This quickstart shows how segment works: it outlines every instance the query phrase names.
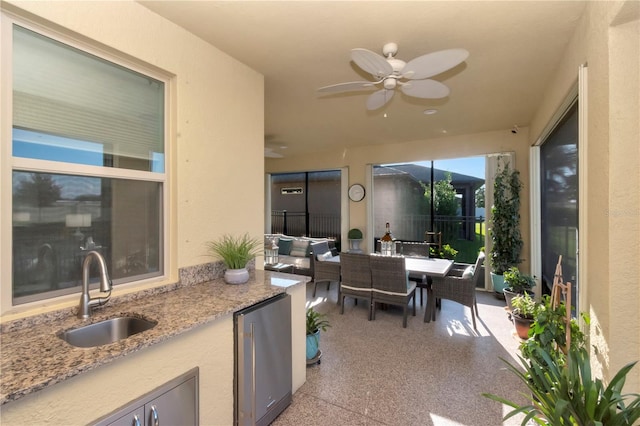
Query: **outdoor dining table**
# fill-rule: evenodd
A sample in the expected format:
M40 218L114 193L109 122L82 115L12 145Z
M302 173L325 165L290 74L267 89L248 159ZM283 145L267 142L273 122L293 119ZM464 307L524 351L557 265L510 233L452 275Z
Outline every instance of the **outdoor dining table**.
M435 258L419 257L405 257L405 267L407 271L411 273L422 274L435 277L445 277L453 267L453 260ZM427 289L427 294L428 300L426 308L428 312L425 316L425 322L430 322L435 308L436 308L435 300L432 296L432 290L429 286Z
M418 257L405 257L405 269L411 273L424 274L431 276L443 277L447 275L453 266L453 260L436 258Z

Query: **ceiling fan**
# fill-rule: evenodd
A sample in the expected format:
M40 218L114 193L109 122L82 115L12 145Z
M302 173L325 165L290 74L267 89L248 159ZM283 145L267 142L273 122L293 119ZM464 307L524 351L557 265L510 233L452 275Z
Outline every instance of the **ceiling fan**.
M396 43L388 43L383 46L384 57L367 49L359 48L352 49L351 58L361 69L373 75L376 81L361 81L341 83L327 86L317 89L322 93L339 93L353 91L377 89L379 84L383 87L369 96L366 103L367 110L375 110L383 106L390 101L398 87L405 94L409 96L428 99L436 99L443 98L449 95L450 91L448 87L442 83L428 78L439 74L456 66L466 60L469 55L467 50L458 48L438 51L420 56L406 63L399 59L394 58L399 48Z

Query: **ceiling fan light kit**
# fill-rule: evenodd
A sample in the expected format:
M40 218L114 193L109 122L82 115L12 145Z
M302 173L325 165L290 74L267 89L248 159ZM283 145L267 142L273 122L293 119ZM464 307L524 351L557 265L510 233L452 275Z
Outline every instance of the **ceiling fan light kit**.
M439 99L448 96L450 92L449 88L442 83L429 78L455 67L467 59L469 52L464 49L451 49L434 52L420 56L406 63L394 57L398 50L397 43L386 43L382 50L384 57L366 49L356 48L351 50L351 58L356 65L374 77L377 81L362 81L334 84L317 89L321 93L339 93L373 89L382 82L382 88L369 96L366 102L367 110L375 110L380 108L390 101L398 86L405 95L425 99Z

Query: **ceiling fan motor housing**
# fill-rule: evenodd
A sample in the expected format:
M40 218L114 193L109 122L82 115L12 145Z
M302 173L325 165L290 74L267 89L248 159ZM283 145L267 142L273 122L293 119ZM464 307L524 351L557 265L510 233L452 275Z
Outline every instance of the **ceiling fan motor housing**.
M393 74L395 75L399 75L406 64L404 61L398 59L392 58L387 58L387 61L391 66L393 70Z
M383 85L385 89L390 90L394 89L396 87L397 81L395 77L391 76L384 79Z

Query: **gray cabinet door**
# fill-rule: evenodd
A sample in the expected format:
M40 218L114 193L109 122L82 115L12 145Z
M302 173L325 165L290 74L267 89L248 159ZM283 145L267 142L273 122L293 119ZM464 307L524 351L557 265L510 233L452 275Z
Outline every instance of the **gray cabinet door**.
M176 378L175 378L156 389L134 400L117 410L93 423L96 426L199 426L199 396L198 387L199 369L196 367Z
M144 408L146 423L149 426L161 425L184 426L190 426L197 425L196 415L197 411L196 406L196 379L192 378L168 391L160 396L145 404Z
M145 423L144 407L142 406L134 410L127 413L121 417L110 423L109 422L109 426L143 426Z

